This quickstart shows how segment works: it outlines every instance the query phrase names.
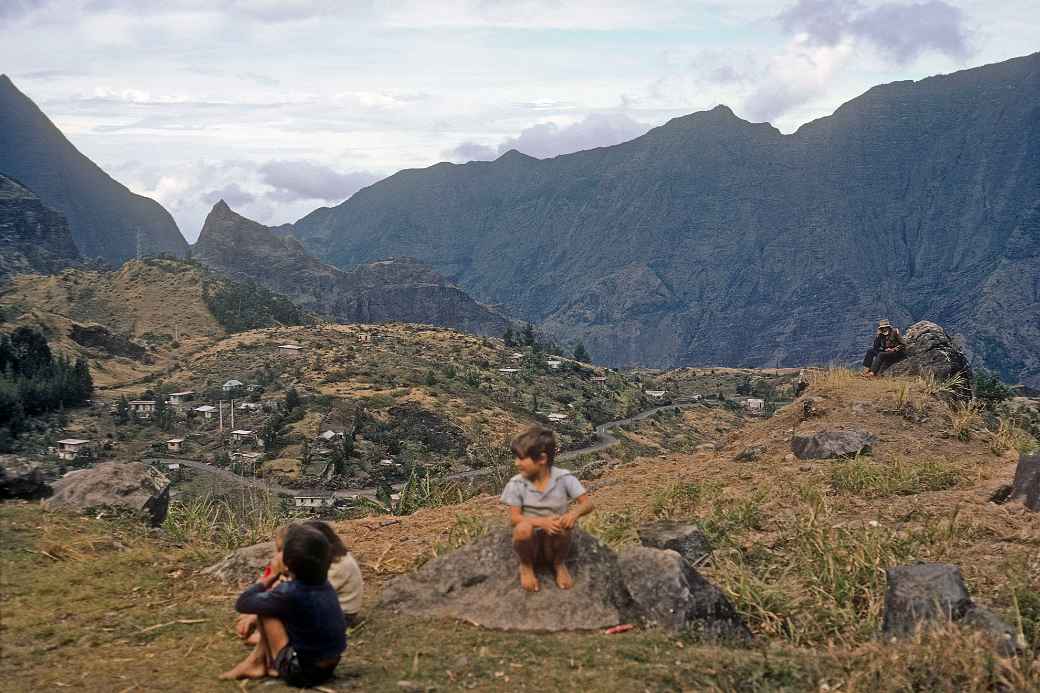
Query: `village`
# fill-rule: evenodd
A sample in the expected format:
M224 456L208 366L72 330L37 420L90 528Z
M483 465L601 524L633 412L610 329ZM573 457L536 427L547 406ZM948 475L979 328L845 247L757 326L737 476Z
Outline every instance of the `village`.
M265 488L283 498L288 510L329 515L365 508L392 512L410 479L472 479L504 462L510 429L538 421L559 431L566 450L602 449L596 427L640 412L712 400L756 418L770 414L778 397L791 397L791 387L760 384L764 398L751 389L751 376L705 370L699 382L695 368L682 375L644 371L629 373L585 364L555 353L441 330L392 325L386 326L326 326L317 330L273 330L260 341L214 346L188 369L160 381L98 393L86 416L78 417L46 452L70 474L99 460L145 460L172 480L174 493L190 489L189 479L218 477L231 486ZM413 368L388 369L385 356L397 353ZM429 355L430 368L414 368L416 356ZM348 354L356 365L352 370L337 368ZM792 370L776 377L787 384L797 375ZM447 396L446 412L432 405Z

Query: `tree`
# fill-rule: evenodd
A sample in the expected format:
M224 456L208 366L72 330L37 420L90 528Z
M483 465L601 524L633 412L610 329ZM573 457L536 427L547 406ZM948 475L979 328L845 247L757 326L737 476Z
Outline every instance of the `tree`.
M505 346L510 347L516 347L515 337L513 331L512 326L508 326L503 335L503 339Z
M535 346L536 342L536 337L534 331L533 324L527 323L522 332L520 341L521 345L531 347Z
M152 415L153 420L158 427L163 431L168 431L172 425L173 421L173 410L167 404L164 398L160 393L155 396L155 404Z
M116 404L116 410L115 417L117 422L121 424L125 424L129 421L130 411L129 401L125 395L122 395Z
M76 404L84 402L92 396L94 387L88 364L83 357L77 357L74 367L77 400Z
M286 391L285 400L286 409L291 411L300 405L301 401L300 397L294 386L292 386Z
M573 358L577 361L584 363L590 362L591 358L582 341L579 341L574 350L573 354Z

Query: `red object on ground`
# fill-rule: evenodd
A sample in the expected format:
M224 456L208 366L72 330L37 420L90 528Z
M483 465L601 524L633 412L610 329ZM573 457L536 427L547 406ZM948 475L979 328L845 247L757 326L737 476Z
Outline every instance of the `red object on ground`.
M634 624L622 624L610 628L604 631L604 633L610 635L622 633L629 631L635 628Z

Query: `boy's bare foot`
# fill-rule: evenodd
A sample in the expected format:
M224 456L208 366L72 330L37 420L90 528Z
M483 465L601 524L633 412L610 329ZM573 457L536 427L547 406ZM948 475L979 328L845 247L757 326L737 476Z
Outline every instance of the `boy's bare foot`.
M528 592L534 592L539 591L539 584L538 579L535 573L533 565L521 563L519 571L521 587Z
M554 566L556 576L555 580L558 587L563 590L570 589L573 585L573 579L565 564L559 563Z
M250 657L245 660L230 670L220 675L219 678L225 680L254 679L261 679L271 675L264 662L260 662Z
M246 638L245 642L250 645L254 645L258 644L260 639L260 635L258 631L254 631Z

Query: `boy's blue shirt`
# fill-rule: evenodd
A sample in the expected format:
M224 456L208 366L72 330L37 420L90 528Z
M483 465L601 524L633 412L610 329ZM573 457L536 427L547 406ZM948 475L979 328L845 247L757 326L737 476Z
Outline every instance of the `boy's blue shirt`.
M265 590L264 585L258 582L241 593L236 602L236 610L242 613L278 618L285 627L291 644L301 658L316 660L330 659L340 656L347 646L345 620L335 591L327 580L322 585L309 585L293 580L286 580L270 590Z

